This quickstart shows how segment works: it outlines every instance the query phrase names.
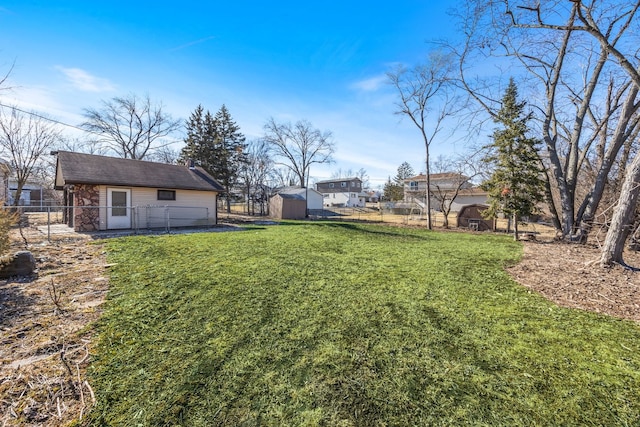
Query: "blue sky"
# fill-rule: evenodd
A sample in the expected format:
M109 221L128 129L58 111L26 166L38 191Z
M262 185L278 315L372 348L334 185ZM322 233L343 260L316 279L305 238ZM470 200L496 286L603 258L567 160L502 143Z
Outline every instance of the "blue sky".
M177 2L4 1L0 0L0 72L16 62L10 78L13 91L0 94L0 101L44 113L55 119L75 125L82 123L82 109L99 107L101 101L131 93L160 101L174 118L187 118L199 103L214 114L224 103L248 140L259 138L269 116L281 121L309 120L316 128L332 131L336 145L335 163L327 166L313 166L310 175L316 179L326 179L339 169L366 169L374 189L395 173L401 163L408 160L418 173L422 168L424 148L419 132L408 120L394 114L395 92L386 84L385 73L396 63L412 65L422 60L429 49L427 41L452 35L452 24L446 10L456 4L452 1L407 0L398 2L380 1L243 1ZM433 143L432 155L453 153L452 143L444 141Z

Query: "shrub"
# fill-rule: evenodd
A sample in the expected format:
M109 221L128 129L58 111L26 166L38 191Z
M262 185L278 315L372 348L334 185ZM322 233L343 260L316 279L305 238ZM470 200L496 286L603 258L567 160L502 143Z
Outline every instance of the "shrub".
M17 219L17 214L8 208L2 208L0 211L0 255L5 254L8 250L10 245L9 232L10 228L16 223Z

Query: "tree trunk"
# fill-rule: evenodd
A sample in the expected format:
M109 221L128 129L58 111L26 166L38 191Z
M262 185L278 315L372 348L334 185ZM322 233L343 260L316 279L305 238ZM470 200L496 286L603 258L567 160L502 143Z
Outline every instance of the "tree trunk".
M429 147L427 143L426 148L426 198L425 202L427 214L427 224L428 230L433 230L432 221L431 211L430 184L430 177L429 154Z
M628 266L624 263L623 256L624 246L633 226L633 219L639 196L640 196L640 154L637 154L631 164L627 169L627 174L621 189L618 204L616 208L602 249L600 263L602 267L610 266L617 263L624 266Z
M249 183L246 187L246 195L247 211L250 215L251 197L251 187Z
M601 156L601 163L592 189L579 209L576 218L576 222L579 226L577 233L577 237L580 242L585 244L597 210L604 193L608 180L609 174L625 142L629 140L634 140L631 136L633 129L636 128L638 123L637 118L632 121L640 105L635 102L639 91L638 87L635 86L631 88L623 106L619 120L610 145L606 153ZM628 163L625 161L620 161L621 169Z
M560 223L563 239L568 239L571 235L574 227L574 195L573 191L567 184L565 175L560 158L556 150L555 143L555 138L545 137L545 141L549 155L551 175L559 193L560 209Z
M543 164L541 169L544 171L545 181L545 196L548 208L550 212L552 222L554 227L557 231L562 232L562 226L559 217L555 202L554 200L548 173Z
M13 202L13 206L16 207L18 207L20 202L20 199L22 194L24 183L25 182L19 181L17 187L14 198Z
M517 241L519 240L518 231L518 217L517 213L514 213L513 216L513 222L514 236L514 240Z

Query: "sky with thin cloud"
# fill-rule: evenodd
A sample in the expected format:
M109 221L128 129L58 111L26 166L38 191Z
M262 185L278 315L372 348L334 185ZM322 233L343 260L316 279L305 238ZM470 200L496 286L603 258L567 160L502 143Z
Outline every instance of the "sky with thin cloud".
M336 145L335 164L313 165L310 174L315 180L326 179L338 170L367 170L374 188L380 186L406 160L419 172L424 160L424 147L418 130L406 119L394 114L396 97L384 74L400 64L413 65L423 60L430 48L429 41L454 35L447 9L456 6L454 1L407 0L402 2L347 0L302 1L172 2L136 2L115 0L110 2L62 1L0 1L0 75L12 67L10 78L11 91L0 91L0 103L23 107L75 126L83 122L83 109L100 107L102 101L129 94L148 97L162 104L173 117L186 119L199 104L214 114L224 103L248 140L261 138L265 122L271 117L278 121L308 120L318 129L331 131ZM448 141L436 141L431 152L437 154L454 154L455 145ZM82 138L78 131L68 128L74 138ZM175 149L182 147L178 135Z
M86 92L95 92L99 93L104 92L113 92L116 90L116 86L107 79L97 77L90 74L85 70L77 68L67 68L60 66L55 66L56 69L66 76L68 81L76 90Z

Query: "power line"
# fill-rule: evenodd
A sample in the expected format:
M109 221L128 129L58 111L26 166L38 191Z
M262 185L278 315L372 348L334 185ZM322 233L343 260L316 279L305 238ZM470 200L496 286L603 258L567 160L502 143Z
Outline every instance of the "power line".
M4 104L4 103L0 102L0 106L13 109L32 116L48 121L64 126L72 128L78 130L96 135L100 135L100 134L81 128L77 126L66 123L43 115L32 111L27 111L17 107Z
M85 129L80 127L63 122L43 115L32 111L27 111L17 107L4 104L5 103L0 102L0 107L4 107L13 109L21 112L47 121L78 130L84 132L98 136L104 136L103 134ZM165 146L178 142L182 142L182 140L174 140L162 145Z

